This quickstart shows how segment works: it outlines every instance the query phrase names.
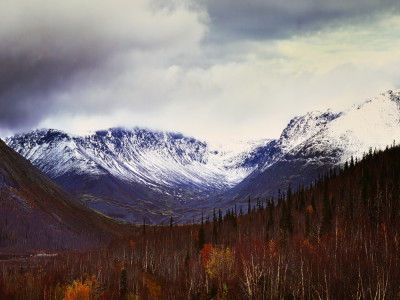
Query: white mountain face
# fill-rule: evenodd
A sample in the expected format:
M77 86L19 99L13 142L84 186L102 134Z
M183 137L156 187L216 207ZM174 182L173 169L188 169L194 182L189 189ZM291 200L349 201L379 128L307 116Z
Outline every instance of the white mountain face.
M339 117L342 113L335 114L329 110L326 112L320 112L316 111L310 112L303 116L299 116L292 119L282 133L279 139L274 141L270 144L271 148L269 151L269 155L262 166L257 171L264 171L281 159L286 155L301 145L327 127L329 123Z
M268 142L268 140L264 140L250 143L241 143L245 150L238 151L226 146L218 149L212 149L204 142L175 133L152 131L137 128L132 130L115 128L83 136L73 136L60 131L50 129L38 130L25 134L6 139L7 144L29 160L36 166L51 177L56 178L66 174L85 174L92 177L109 174L121 180L140 183L158 188L164 186L171 188L175 187L190 186L194 189L201 191L226 189L233 186L239 182L256 168L257 164L244 164L245 160L249 157L254 150Z
M400 140L400 90L395 91L389 91L340 113L324 112L312 112L300 117L292 119L282 133L279 139L268 144L268 155L264 155L265 159L263 165L254 171L240 183L224 195L228 204L244 204L249 196L253 198L275 195L279 189L286 190L289 185L296 187L300 184L308 184L332 167L344 164L346 160L350 160L351 156L360 159L370 148L380 150Z
M360 158L371 149L383 150L386 146L391 145L400 139L400 90L396 91L389 91L378 96L339 114L334 118L322 126L317 127L314 134L309 136L310 137L288 151L292 154L301 153L312 156L316 153L325 153L335 148L341 154L337 158L337 163L342 164L352 156L355 158Z
M400 91L389 91L381 95L340 113L327 112L311 112L291 120L278 139L235 143L222 145L210 144L178 134L137 128L130 130L118 128L100 131L84 136L75 136L56 130L49 129L39 130L7 138L6 143L51 177L69 189L78 194L91 206L106 214L122 219L139 220L146 211L150 212L153 221L164 220L172 213L179 212L188 220L200 210L207 210L252 196L264 196L297 184L311 182L322 172L333 166L342 164L352 156L360 158L372 148L382 149L396 141L400 141ZM157 219L157 215L163 215L163 219Z
M342 114L334 114L329 110L326 112L312 111L303 116L293 118L288 125L283 131L278 141L277 142L277 146L281 149L282 153L286 153L315 135L322 130L333 120L334 120Z

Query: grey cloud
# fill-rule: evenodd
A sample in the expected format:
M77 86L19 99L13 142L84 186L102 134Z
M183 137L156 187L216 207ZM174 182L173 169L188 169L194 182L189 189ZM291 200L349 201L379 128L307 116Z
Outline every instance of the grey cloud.
M94 27L82 26L82 19L78 19L76 23L69 23L57 22L55 16L44 13L41 20L37 16L25 13L24 16L16 16L9 21L8 28L0 29L0 126L8 128L25 128L37 123L44 116L51 112L58 105L51 95L61 89L67 89L72 77L86 70L96 68L115 50L111 40L99 34Z
M293 1L271 0L250 0L246 1L236 0L205 0L210 16L213 34L212 41L221 40L228 41L238 39L270 39L283 38L293 34L297 34L306 31L320 29L325 22L342 21L348 18L365 18L384 11L400 11L400 2L396 0L383 0L379 1L373 0L337 0L333 1L317 0L299 0Z
M160 127L185 128L196 119L199 133L205 126L211 133L225 117L227 123L236 124L235 113L243 113L243 105L256 108L261 114L260 103L279 95L280 91L275 91L287 78L279 77L273 72L275 64L264 68L262 62L269 66L271 57L282 57L281 50L273 43L264 40L273 38L284 39L289 35L320 28L323 23L338 20L364 18L389 10L396 12L399 8L398 0L337 0L333 1L301 0L292 1L282 0L203 0L202 5L190 0L71 0L65 1L43 0L0 0L0 129L7 132L30 129L41 123L66 126L75 119L82 125L89 119L96 119L96 126L107 119L114 125L151 125L151 119ZM204 116L214 119L214 125L204 126ZM256 61L248 66L248 57L255 57L261 64ZM255 100L252 107L240 101ZM199 119L190 111L201 112ZM224 39L235 43L224 43ZM253 40L263 40L259 43Z
M0 125L12 127L26 127L38 121L44 115L50 112L57 104L52 99L51 95L61 88L66 88L72 77L81 71L93 68L99 64L104 56L98 48L94 51L88 49L84 51L76 49L68 50L66 54L61 50L53 49L50 54L46 53L47 48L52 46L34 45L33 47L24 49L18 48L13 51L7 51L4 47L0 46ZM7 46L13 49L12 43L6 43Z
M113 78L131 68L135 69L135 64L139 62L143 66L150 62L132 58L132 53L150 53L164 49L160 54L174 51L174 47L185 48L185 40L190 43L190 30L185 37L176 23L181 18L185 21L196 18L179 5L179 1L172 1L173 5L168 6L169 1L164 1L162 6L151 0L130 1L126 0L115 1L75 0L61 2L49 0L2 0L0 4L0 126L4 129L26 129L36 125L43 119L53 113L59 113L65 110L70 113L106 110L110 105L102 105L93 99L81 99L88 93L88 89L105 89L108 84L113 85ZM198 20L194 20L189 26L195 26ZM69 97L60 97L60 94L70 94ZM202 35L204 29L200 28L198 35Z

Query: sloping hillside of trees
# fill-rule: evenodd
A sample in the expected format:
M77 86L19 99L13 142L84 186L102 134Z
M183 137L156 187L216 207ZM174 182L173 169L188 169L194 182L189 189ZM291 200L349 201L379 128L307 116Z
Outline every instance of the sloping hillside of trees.
M128 240L122 240L95 250L77 252L67 251L50 258L6 261L1 264L0 275L0 298L35 299L396 299L400 298L399 280L400 276L400 147L393 146L382 152L370 152L359 162L351 160L341 168L333 169L322 175L310 186L291 186L285 191L280 191L277 199L249 199L248 207L233 207L227 211L216 210L211 216L204 216L202 224L174 226L173 218L168 226L143 226L137 229Z
M36 250L55 250L94 247L108 241L126 236L129 227L103 215L91 209L69 194L53 181L37 169L27 160L10 148L0 139L0 254L6 254Z

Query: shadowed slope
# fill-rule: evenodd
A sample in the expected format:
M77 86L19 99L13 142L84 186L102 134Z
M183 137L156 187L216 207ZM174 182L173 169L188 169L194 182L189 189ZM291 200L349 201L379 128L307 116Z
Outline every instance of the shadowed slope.
M50 249L79 248L93 246L111 239L118 235L122 235L124 230L122 225L92 210L66 192L58 185L37 169L28 161L7 146L4 142L0 140L0 246L3 250L16 249L24 250L31 249Z

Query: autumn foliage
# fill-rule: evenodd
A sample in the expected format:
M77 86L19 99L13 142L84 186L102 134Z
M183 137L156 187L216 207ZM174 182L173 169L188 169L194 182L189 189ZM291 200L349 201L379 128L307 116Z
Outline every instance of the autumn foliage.
M204 244L204 248L200 251L201 258L203 266L206 268L209 262L214 250L211 243L206 243L208 244Z
M73 283L67 287L64 298L64 300L89 300L90 298L90 287L88 284L80 282L81 281L73 281Z
M100 248L77 251L63 251L52 257L35 257L2 261L0 268L0 299L400 299L400 167L400 148L393 147L383 152L366 154L362 162L347 164L323 174L309 186L300 186L281 193L273 199L250 199L250 213L239 216L234 208L229 208L225 215L212 222L174 226L147 226L145 234L139 225L127 239L117 240ZM199 249L199 232L204 242Z

